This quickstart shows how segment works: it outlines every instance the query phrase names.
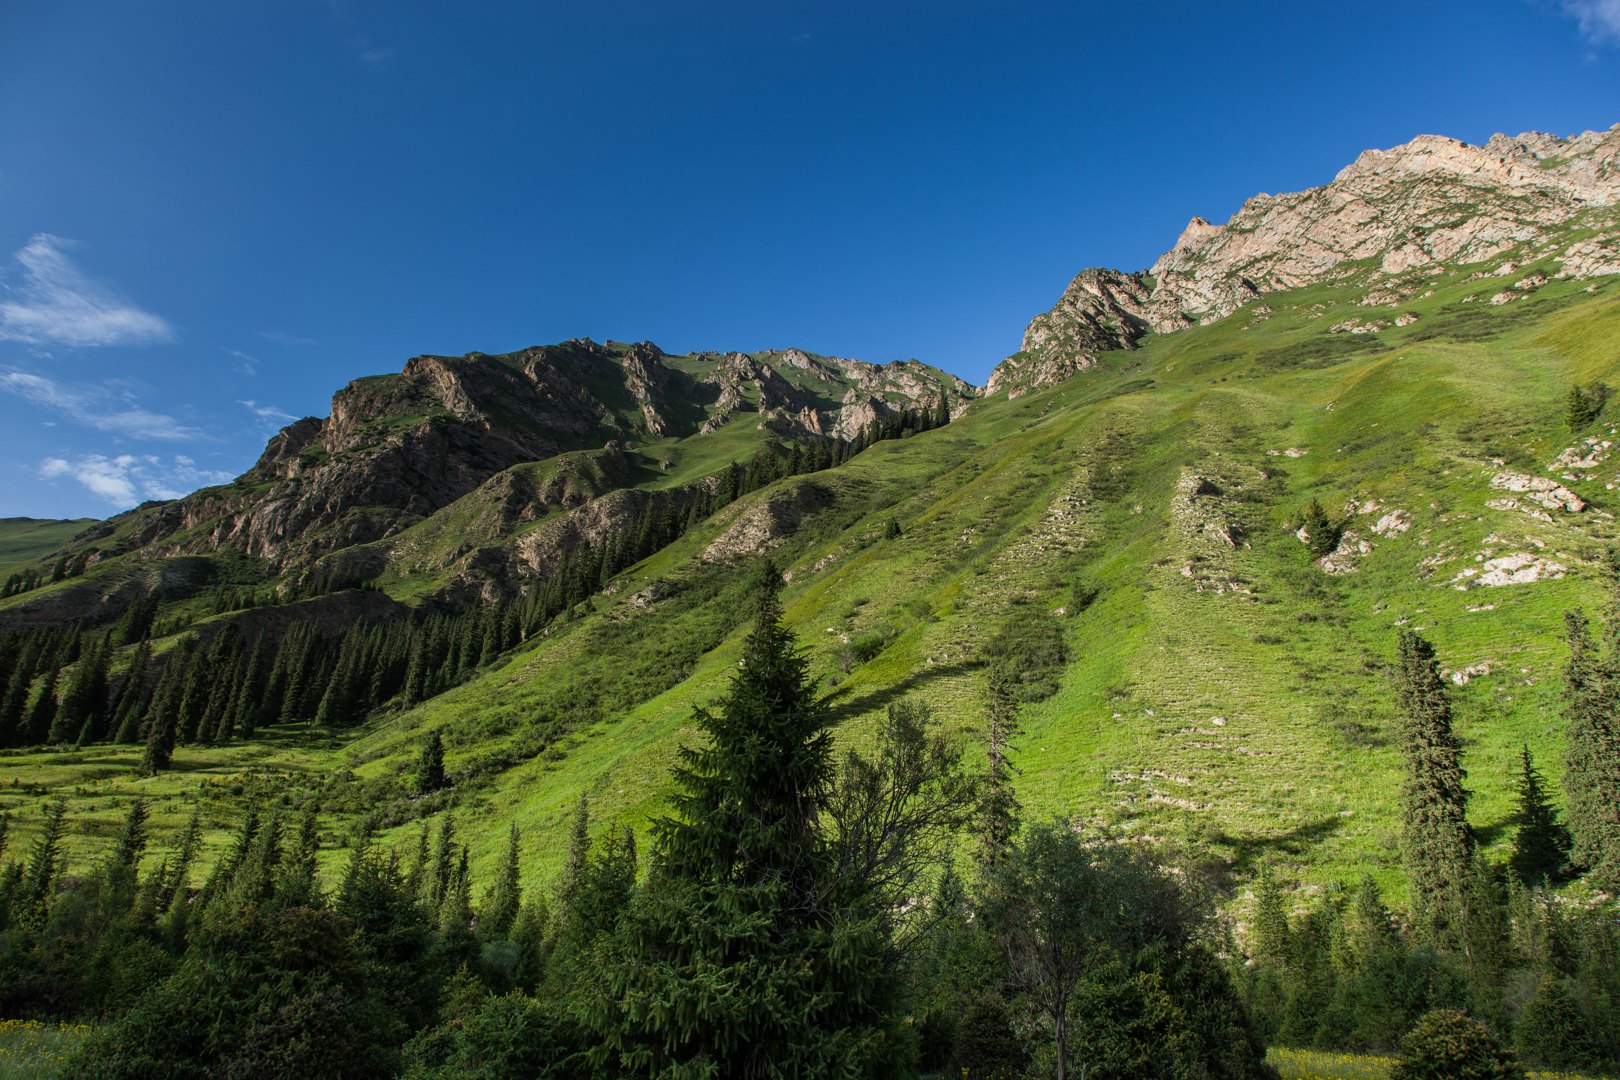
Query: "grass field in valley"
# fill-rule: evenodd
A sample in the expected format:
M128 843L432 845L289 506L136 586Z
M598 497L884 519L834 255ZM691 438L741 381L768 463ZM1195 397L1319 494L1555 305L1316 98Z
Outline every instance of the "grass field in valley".
M1275 1048L1268 1054L1268 1062L1276 1068L1283 1080L1386 1080L1395 1064L1397 1059L1370 1055L1343 1054ZM1585 1074L1557 1071L1529 1071L1530 1080L1599 1080Z

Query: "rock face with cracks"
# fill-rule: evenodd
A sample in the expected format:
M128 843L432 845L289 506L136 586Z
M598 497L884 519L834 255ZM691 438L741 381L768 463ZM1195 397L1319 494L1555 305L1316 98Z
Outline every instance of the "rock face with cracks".
M1298 193L1253 196L1222 226L1194 216L1171 248L1147 270L1133 273L1095 268L1080 272L1053 308L1030 322L1019 352L1001 363L990 378L988 391L1020 393L1061 381L1094 365L1102 353L1133 348L1142 336L1219 320L1266 294L1361 274L1370 302L1398 305L1418 289L1410 282L1437 267L1491 262L1531 246L1553 258L1562 277L1586 277L1620 273L1620 234L1604 211L1620 203L1620 131L1618 127L1568 138L1539 133L1494 136L1481 146L1426 134L1394 149L1365 151L1327 184ZM1490 300L1507 304L1545 281L1532 274Z
M958 416L976 393L971 385L914 360L881 365L790 351L673 358L650 342L628 344L580 339L503 355L418 356L399 373L358 379L335 394L328 417L299 419L271 438L257 464L231 484L200 491L181 500L143 505L125 516L123 548L164 558L230 549L264 560L278 571L312 564L359 545L386 542L518 466L581 450L607 455L598 463L617 475L628 470L614 455L634 440L697 436L751 414L759 426L791 439L828 436L852 440L871 424L901 410L946 410ZM508 483L509 491L491 493L512 521L569 501L561 489L530 492L522 483ZM529 509L507 505L529 495Z

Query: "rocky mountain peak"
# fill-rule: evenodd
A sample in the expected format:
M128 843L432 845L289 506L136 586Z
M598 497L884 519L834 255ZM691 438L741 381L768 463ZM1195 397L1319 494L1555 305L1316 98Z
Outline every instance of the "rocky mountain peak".
M1225 317L1261 295L1327 281L1345 272L1346 264L1375 263L1363 276L1368 289L1399 298L1403 290L1392 280L1416 272L1515 258L1521 264L1546 258L1562 276L1581 277L1620 273L1620 230L1613 211L1620 202L1620 124L1606 131L1563 137L1536 132L1494 136L1481 146L1427 134L1392 149L1364 151L1327 184L1300 192L1252 197L1222 226L1195 215L1172 246L1144 275L1096 268L1080 272L1053 308L1030 322L1020 353L1004 361L992 375L988 389L1018 393L1062 380L1095 364L1103 352L1132 348L1145 333L1163 333Z
M257 463L234 483L131 511L127 543L158 555L197 555L228 547L265 560L282 571L354 547L388 541L518 466L552 459L587 451L609 487L629 473L622 446L635 441L701 437L746 415L755 426L793 438L829 435L849 439L900 408L937 408L942 400L958 415L973 395L972 386L916 361L883 365L819 356L800 350L672 356L651 341L602 343L581 338L509 353L412 357L398 373L358 378L334 394L328 417L299 419L271 438ZM550 506L568 493L533 492L520 483L501 499ZM519 521L530 509L514 505L502 512Z

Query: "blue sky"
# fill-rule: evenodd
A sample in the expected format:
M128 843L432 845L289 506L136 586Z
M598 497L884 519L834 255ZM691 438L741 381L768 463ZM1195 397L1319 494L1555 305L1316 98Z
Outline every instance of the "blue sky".
M1503 0L1385 4L811 3L484 3L11 0L0 8L0 515L99 516L227 478L250 466L270 434L293 416L324 415L332 392L356 376L396 370L413 354L502 351L579 336L654 341L671 351L789 347L880 361L916 356L978 383L1083 266L1147 266L1194 213L1222 221L1250 194L1322 184L1360 151L1435 132L1478 142L1497 131L1574 132L1620 122L1620 0Z

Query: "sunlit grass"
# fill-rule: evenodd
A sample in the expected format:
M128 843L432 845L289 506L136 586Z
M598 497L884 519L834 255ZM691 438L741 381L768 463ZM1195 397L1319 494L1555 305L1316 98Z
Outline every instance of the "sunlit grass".
M340 776L322 796L326 872L368 803L354 791L408 777L425 732L444 731L451 775L508 746L531 717L557 714L563 736L446 794L478 874L490 874L513 822L524 831L526 886L539 885L560 867L571 808L584 792L598 821L640 825L662 810L677 747L693 740L692 709L723 692L744 626L664 680L649 676L598 719L557 707L559 686L612 697L645 657L680 656L685 642L715 640L703 606L680 599L739 572L704 556L711 543L785 488L816 484L825 496L772 541L771 554L789 575L785 612L836 715L840 743L860 746L888 704L901 698L930 705L976 757L982 721L982 646L1015 611L1059 618L1071 661L1055 695L1025 708L1015 751L1026 818L1067 814L1159 841L1204 863L1238 894L1262 862L1291 884L1324 889L1371 873L1397 906L1406 888L1397 855L1399 766L1387 664L1397 623L1422 629L1449 670L1488 662L1491 674L1451 688L1472 794L1468 815L1494 858L1508 842L1519 747L1527 742L1551 782L1560 780L1562 612L1604 602L1593 554L1619 536L1620 454L1571 484L1594 510L1544 519L1487 504L1498 468L1538 474L1572 441L1560 402L1569 382L1619 379L1620 303L1612 288L1586 299L1581 282L1549 283L1537 296L1571 305L1532 312L1529 300L1467 324L1509 327L1491 338L1439 331L1480 308L1455 302L1497 286L1462 272L1407 305L1420 321L1379 334L1375 346L1317 354L1329 324L1369 312L1353 282L1269 296L1270 315L1248 314L1144 342L1060 386L984 402L947 428L875 445L842 467L749 495L627 572L576 621L554 627L454 690L416 708L387 711L353 732L266 731L251 747L181 746L171 772L139 777L140 747L0 753L0 810L13 810L10 858L26 851L51 796L67 796L69 863L82 867L111 845L130 797L146 796L153 816L151 860L199 805L210 837L197 871L206 869L251 797L309 792ZM1314 496L1336 514L1353 498L1386 508L1354 521L1372 547L1344 577L1326 577L1284 523ZM650 483L682 482L753 450L762 433L745 423L696 441L651 440L640 451L670 465ZM1489 552L1540 551L1569 569L1565 577L1505 588L1454 589L1453 578ZM1190 472L1214 484L1208 510L1241 527L1230 545L1176 517L1177 484ZM419 532L438 545L483 512L471 501ZM1078 576L1099 591L1085 613L1059 615ZM1371 525L1389 509L1403 512L1411 529L1400 536L1372 536ZM874 634L887 647L852 668L840 655ZM382 844L414 843L414 820L379 832ZM627 599L656 581L674 591L651 607ZM1200 587L1222 579L1242 590ZM891 518L904 535L884 539Z
M60 1075L67 1057L93 1029L85 1025L51 1024L28 1020L0 1020L0 1080L40 1080Z
M1266 1060L1278 1070L1283 1080L1386 1080L1398 1059L1381 1056L1331 1053L1278 1047L1270 1050ZM1530 1080L1599 1080L1586 1074L1558 1071L1529 1071Z

